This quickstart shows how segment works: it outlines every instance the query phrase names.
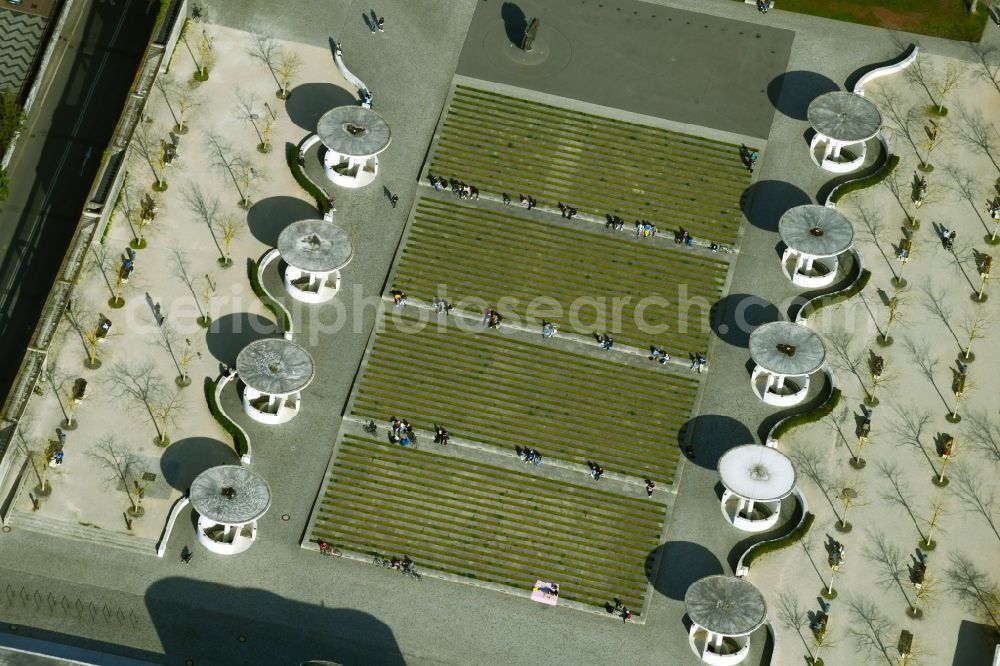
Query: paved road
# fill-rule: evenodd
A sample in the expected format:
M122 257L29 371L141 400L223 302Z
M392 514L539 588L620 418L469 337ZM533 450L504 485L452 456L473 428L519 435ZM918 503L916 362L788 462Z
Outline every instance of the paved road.
M0 208L0 345L7 350L24 350L78 221L92 183L146 45L156 10L143 0L120 0L114 4L100 0L77 0L63 34L54 37L60 42L51 62L49 74L9 168L12 182L10 196ZM0 393L6 394L23 356L19 353L5 354L0 362Z

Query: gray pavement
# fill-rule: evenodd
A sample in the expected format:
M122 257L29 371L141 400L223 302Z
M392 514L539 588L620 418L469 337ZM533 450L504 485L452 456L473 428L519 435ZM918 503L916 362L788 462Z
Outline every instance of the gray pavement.
M465 41L457 71L459 75L497 82L656 117L765 139L775 110L768 100L770 84L785 70L794 35L792 31L628 0L613 3L583 2L572 0L529 0L517 3L479 2ZM519 42L528 21L537 17L540 24L531 54L509 46L511 41Z
M305 397L303 413L276 437L260 426L249 426L255 447L255 465L275 490L274 505L261 523L261 538L246 555L220 559L201 552L188 567L173 556L194 537L180 526L170 541L169 557L162 561L20 530L0 535L3 617L22 633L64 640L163 663L293 663L308 655L346 663L608 663L698 663L687 648L682 599L686 584L706 574L731 571L732 555L741 535L722 524L712 459L727 447L756 440L760 424L771 414L750 394L745 344L737 333L724 332L708 351L711 365L694 431L695 461L684 468L663 558L661 581L645 626L625 625L565 608L543 608L522 599L429 579L417 586L391 572L306 552L298 546L339 425L339 416L374 321L374 307L358 312L326 308L317 319L328 326L358 318L361 324L321 338L328 352L317 356L317 378ZM359 284L362 294L378 299L417 186L416 179L450 84L475 3L407 2L388 6L386 34L372 36L362 22L368 3L309 2L295 14L269 1L216 1L209 6L210 19L320 46L331 34L346 42L351 68L376 92L376 106L395 130L377 184L363 191L339 193L337 220L366 251L365 261L355 260L344 274L345 295ZM817 92L842 83L856 68L897 55L899 34L775 11L762 18L750 5L688 0L660 4L796 31L788 70L810 73L778 88L775 118L748 203L749 222L732 279L732 292L757 294L776 309L756 308L747 313L760 323L783 315L794 292L778 269L776 224L781 211L811 200L826 178L808 162L803 105ZM922 48L967 58L962 45L920 37ZM383 197L381 184L400 194L401 206L393 211ZM729 298L729 318L738 313L738 299ZM296 339L314 345L305 329Z

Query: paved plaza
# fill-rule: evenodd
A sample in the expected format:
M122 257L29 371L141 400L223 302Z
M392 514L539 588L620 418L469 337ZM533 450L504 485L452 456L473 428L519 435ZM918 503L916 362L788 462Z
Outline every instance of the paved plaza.
M852 84L860 67L899 56L901 35L728 2L563 3L537 8L551 56L533 69L491 52L513 3L401 3L385 8L385 33L371 32L369 5L315 3L294 17L257 2L207 4L213 59L208 80L188 89L197 59L198 24L171 63L172 91L152 94L145 124L156 138L168 137L183 90L193 104L153 222L117 309L113 273L133 235L125 199L74 298L73 315L82 322L111 321L107 341L93 344L67 320L51 364L55 380L32 399L24 440L57 447L56 425L68 416L57 399L82 376L89 386L66 435L64 463L48 470L53 491L33 510L35 478L29 473L0 550L5 631L155 663L293 663L317 658L344 663L699 663L687 644L685 590L704 575L729 574L752 539L725 524L719 508L718 458L733 446L761 442L784 411L768 407L751 395L747 338L753 326L794 316L802 291L781 275L777 222L788 208L816 201L831 178L809 160L804 109L815 95ZM959 139L962 108L998 125L996 89L974 76L973 53L963 45L920 37L921 58L938 69L952 63L969 73L950 97L934 162L889 348L872 344L886 321L909 184L918 160L905 141L895 140L902 202L885 185L848 196L837 207L854 222L858 248L872 279L860 296L808 320L824 339L845 410L782 438L778 447L792 458L815 524L804 543L755 563L748 578L765 594L771 628L754 631L748 664L797 664L812 651L832 663L894 663L900 629L912 631L924 663L984 664L990 647L980 617L948 589L958 554L992 576L998 564L990 480L996 476L995 330L982 326L959 424L952 425L954 358L977 311L998 320L996 293L980 305L971 300L991 223L980 211L998 175L994 163ZM319 216L312 199L292 177L284 158L330 106L357 103L359 91L334 66L331 37L393 131L374 184L358 191L324 187L336 200L333 221L350 235L356 251L333 303L308 306L287 298L275 263L264 272L263 287L291 312L294 340L310 352L316 368L297 417L282 426L257 423L244 414L234 381L222 391L221 406L250 436L252 468L271 486L271 502L251 551L227 559L205 551L195 541L193 512L182 510L160 560L153 553L169 511L200 470L237 460L230 437L208 413L203 391L251 340L282 335L273 315L251 290L246 271L293 221ZM541 191L559 192L566 179L522 168L538 181L539 210L507 213L495 190L517 180L498 169L475 203L432 189L426 177L436 162L449 178L464 158L445 126L457 85L601 119L609 127L630 124L761 150L757 170L731 191L726 209L692 218L709 230L739 206L747 219L719 235L736 253L673 245L673 210L665 207L656 239L604 229L601 198L580 204L582 218L566 222ZM709 265L711 320L694 317L690 342L671 341L672 365L650 363L642 333L625 331L612 352L602 351L584 325L562 324L556 339L542 340L539 322L515 308L506 326L462 340L434 327L413 335L393 330L414 318L433 319L433 281L457 285L455 319L482 322L472 297L504 291L475 271L502 251L510 265L536 271L525 257L548 243L554 253L576 247L626 267L625 247L657 267ZM542 553L546 573L581 571L580 587L554 608L528 600L532 546L546 513L559 517ZM109 435L132 447L143 467L142 517L131 520L127 491L93 455ZM910 580L917 542L938 499L946 503L927 573L938 584L917 621L905 613L918 592ZM265 32L303 60L287 102L275 98L276 82L257 58L251 32ZM847 545L829 618L831 643L817 652L807 625L828 576L828 535ZM869 351L888 363L861 472L849 466L866 391ZM541 272L531 280L506 277L524 298L551 293L566 303L587 286ZM160 421L126 390L132 377L150 378L181 401ZM594 422L593 444L574 440L573 409L553 409L561 372ZM920 90L896 75L865 90L876 103L896 96L903 108L928 105ZM404 553L418 542L420 582L358 560ZM414 452L386 442L386 420L398 411L418 428L421 444ZM559 451L528 472L512 449L526 437L521 420L539 431L537 449ZM623 580L641 621L623 623L600 608ZM863 649L861 611L876 606L885 655ZM134 154L128 174L132 194L151 193L156 167ZM833 490L860 487L848 535L833 528L843 509ZM957 437L947 488L935 486L945 433ZM587 503L595 504L592 544L571 517ZM608 453L608 476L595 485L585 463ZM630 401L670 402L648 424ZM335 540L351 557L320 557L315 538ZM710 363L702 376L689 370L685 352L706 351ZM455 438L444 450L429 441L439 417ZM645 289L639 269L622 269L631 279L608 294ZM266 117L274 118L268 155L255 150ZM613 65L587 45L597 38L615 45ZM253 166L240 192L240 180L217 162ZM405 288L413 302L395 311L388 294ZM959 233L951 252L938 239L942 225ZM927 413L922 432L907 442L908 422ZM554 263L576 274L586 268L568 255ZM640 437L614 433L616 412ZM447 535L481 539L448 550ZM228 246L222 237L226 218L238 221ZM377 439L360 429L368 417L378 421ZM638 51L646 34L657 36L654 52ZM647 473L659 482L652 498L643 491ZM501 487L507 515L489 499ZM190 374L192 384L175 390L177 374ZM626 224L641 214L622 201ZM188 565L177 556L188 546L196 553ZM794 517L786 507L777 534ZM101 368L83 367L96 352Z

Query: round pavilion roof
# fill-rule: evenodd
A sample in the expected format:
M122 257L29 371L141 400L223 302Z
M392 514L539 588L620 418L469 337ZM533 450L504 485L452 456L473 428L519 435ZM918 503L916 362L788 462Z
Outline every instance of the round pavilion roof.
M279 236L277 246L282 259L289 265L302 270L314 272L328 272L341 269L349 263L353 255L353 243L345 231L339 227L323 220L314 220L310 219L292 223L283 230Z
M731 491L744 498L763 502L780 500L790 493L795 484L795 471L788 457L775 448L757 444L749 444L735 447L726 452L719 460L718 469L724 485Z
M376 111L358 106L341 106L329 110L320 117L317 126L317 134L322 142L327 148L340 154L355 157L365 157L380 154L389 144L391 139L389 125Z
M744 579L723 575L714 575L700 579L689 586L685 596L685 602L687 613L692 621L711 632L728 636L742 636L750 634L762 625L766 618L766 605L763 595L753 584Z
M820 337L806 326L790 322L772 322L760 326L751 333L749 340L749 347L752 358L757 365L770 372L787 376L811 374L821 367L825 358L825 347Z
M779 223L779 233L785 244L793 250L816 257L825 257L836 256L852 246L854 238L853 225L849 219L835 209L819 205L801 205L790 209L781 216Z
M252 342L241 350L236 361L236 368L241 380L249 387L267 394L280 395L293 393L304 388L312 381L314 374L314 363L308 352L293 342L280 338L267 338Z
M191 486L189 497L194 510L202 516L218 523L233 525L249 523L260 518L270 506L271 494L268 484L261 476L247 468L237 465L223 465L207 469L196 477Z
M843 142L858 142L867 140L877 133L881 125L881 115L877 107L869 100L859 95L843 91L834 91L816 97L810 104L807 111L807 117L812 127L820 133L831 139Z

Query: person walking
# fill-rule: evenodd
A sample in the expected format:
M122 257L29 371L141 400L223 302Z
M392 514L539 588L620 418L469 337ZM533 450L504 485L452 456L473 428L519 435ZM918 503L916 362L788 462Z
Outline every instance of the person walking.
M390 198L390 202L392 206L394 210L397 206L399 198L398 194L392 194Z
M656 487L653 481L649 479L644 480L646 484L645 488L647 493L647 497L651 497Z
M385 17L379 17L376 24L378 31L379 32L384 32Z
M502 202L504 207L509 206L511 199L509 195L505 192L503 192L502 195Z

